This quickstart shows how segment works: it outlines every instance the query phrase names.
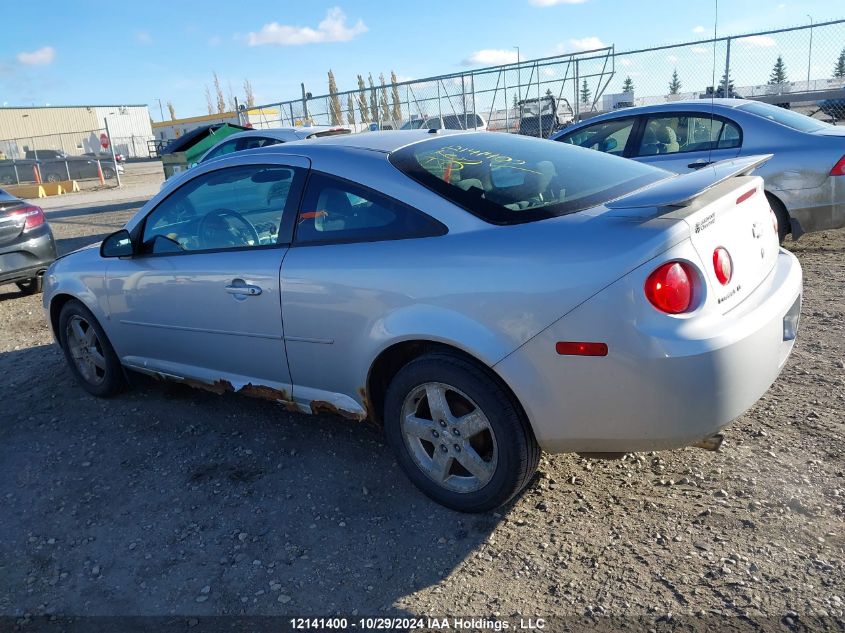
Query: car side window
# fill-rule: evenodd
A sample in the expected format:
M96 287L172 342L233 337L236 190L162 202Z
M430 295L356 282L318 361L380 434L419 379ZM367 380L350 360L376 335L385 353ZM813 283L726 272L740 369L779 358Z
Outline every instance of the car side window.
M692 115L679 114L670 116L651 117L647 120L637 155L641 156L736 148L741 145L741 134L737 125L724 119L705 115L696 116Z
M255 136L247 136L247 137L240 138L236 147L236 151L258 148L281 143L282 141L272 138Z
M231 140L221 144L210 152L202 161L208 160L230 153L235 152L237 148L237 140Z
M264 246L278 243L281 220L286 208L293 214L299 201L303 174L298 168L270 165L248 165L215 170L192 179L178 188L158 205L145 219L141 251L147 254L170 254L187 252Z
M302 206L298 215L295 238L296 244L393 240L442 235L447 231L444 226L427 215L382 194L352 182L337 178L318 172L312 172L307 184Z
M623 118L594 124L558 139L562 142L600 151L619 156L623 155L635 122L635 118Z

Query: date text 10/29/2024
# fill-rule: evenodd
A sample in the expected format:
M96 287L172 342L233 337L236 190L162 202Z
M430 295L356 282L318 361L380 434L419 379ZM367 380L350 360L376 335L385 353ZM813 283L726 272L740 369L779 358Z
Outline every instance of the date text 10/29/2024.
M541 618L520 618L516 621L483 618L439 617L401 617L397 618L381 617L359 617L352 619L340 617L333 618L289 618L291 630L303 631L360 630L366 631L379 630L448 630L465 631L544 630L547 622Z

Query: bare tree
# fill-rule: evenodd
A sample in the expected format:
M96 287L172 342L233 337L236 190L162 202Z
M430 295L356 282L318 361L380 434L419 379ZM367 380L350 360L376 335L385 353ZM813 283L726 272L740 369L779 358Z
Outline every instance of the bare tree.
M368 76L368 80L370 92L369 96L370 108L371 113L374 119L378 122L379 116L379 108L377 92L375 87L371 73Z
M383 73L380 73L380 96L381 116L383 121L387 121L391 120L391 115L390 108L388 103L387 90Z
M229 111L233 112L237 112L237 103L234 95L232 86L231 81L227 82L228 101L228 105Z
M223 114L226 110L226 102L220 82L219 78L216 72L217 71L213 71L213 79L216 96L216 101L217 113Z
M244 94L247 108L253 108L255 105L255 97L254 93L253 88L249 79L245 79L243 83Z
M351 92L350 94L349 92L347 102L347 122L350 126L354 126L356 122L355 117L354 100Z
M392 106L392 117L394 121L398 123L402 120L402 110L397 78L395 71L391 71Z
M214 113L214 108L213 104L210 90L207 84L205 87L205 94L208 114L210 115Z
M361 120L362 123L368 123L370 119L369 109L367 103L365 82L361 74L357 74L358 88L358 93L357 97Z
M168 100L167 105L168 110L170 115L170 119L174 121L176 120L176 117L175 108L172 102Z
M343 117L342 114L342 108L338 94L337 84L331 68L328 72L328 87L330 98L330 119L332 125L338 125L342 124Z

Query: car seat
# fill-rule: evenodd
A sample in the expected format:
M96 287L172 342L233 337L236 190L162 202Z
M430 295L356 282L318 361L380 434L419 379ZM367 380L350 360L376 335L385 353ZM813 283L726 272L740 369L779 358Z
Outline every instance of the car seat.
M680 149L675 130L668 126L664 126L658 129L656 136L656 138L659 144L659 153L663 154L668 153L677 153Z

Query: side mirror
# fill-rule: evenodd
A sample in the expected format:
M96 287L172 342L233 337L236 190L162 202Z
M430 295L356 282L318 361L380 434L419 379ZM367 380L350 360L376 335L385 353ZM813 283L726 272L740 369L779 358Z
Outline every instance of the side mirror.
M104 239L100 247L100 255L105 258L128 257L134 255L134 249L129 232L125 229L120 230L111 234Z

